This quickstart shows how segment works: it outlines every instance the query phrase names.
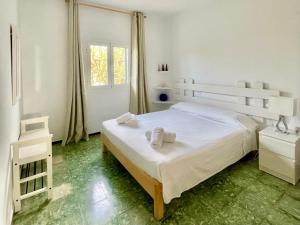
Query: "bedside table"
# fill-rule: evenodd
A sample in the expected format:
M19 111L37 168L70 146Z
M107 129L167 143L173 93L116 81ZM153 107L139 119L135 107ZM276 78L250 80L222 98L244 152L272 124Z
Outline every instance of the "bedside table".
M295 185L300 177L300 136L293 134L285 134L275 131L276 127L269 127L259 132L259 169L282 179L286 181Z

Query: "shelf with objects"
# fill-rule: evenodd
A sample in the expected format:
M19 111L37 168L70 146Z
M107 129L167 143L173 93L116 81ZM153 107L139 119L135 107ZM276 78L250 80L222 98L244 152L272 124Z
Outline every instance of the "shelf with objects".
M154 90L154 98L153 103L158 104L174 104L175 102L173 100L173 88L169 87L165 85L161 85L153 88Z
M169 68L168 64L159 64L158 67L158 72L161 73L168 73L169 72Z

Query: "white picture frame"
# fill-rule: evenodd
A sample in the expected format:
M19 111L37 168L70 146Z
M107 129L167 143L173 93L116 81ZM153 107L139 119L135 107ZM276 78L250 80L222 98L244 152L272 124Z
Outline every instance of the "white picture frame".
M14 105L18 102L21 97L21 54L20 39L17 26L15 25L11 25L10 30L11 50L11 75L12 95L12 105Z

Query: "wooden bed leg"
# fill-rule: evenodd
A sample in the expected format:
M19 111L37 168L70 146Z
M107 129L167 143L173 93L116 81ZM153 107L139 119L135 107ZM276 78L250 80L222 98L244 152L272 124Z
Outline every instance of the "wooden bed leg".
M155 194L153 199L154 201L154 216L156 220L160 220L163 219L164 215L164 204L162 192L162 184L158 184L156 185L155 186Z
M108 149L106 145L104 144L102 144L103 153L107 153L108 151Z
M102 149L103 153L104 153L108 152L108 148L107 147L104 143L103 138L102 140L102 135L100 135L100 140L102 144Z

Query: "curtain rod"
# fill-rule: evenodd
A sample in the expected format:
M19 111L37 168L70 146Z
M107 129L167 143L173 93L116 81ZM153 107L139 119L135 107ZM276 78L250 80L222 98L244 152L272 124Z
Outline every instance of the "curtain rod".
M107 10L120 13L130 15L132 15L133 12L128 10L120 9L104 5L97 4L85 2L79 2L80 5L88 7L96 8L100 9Z

